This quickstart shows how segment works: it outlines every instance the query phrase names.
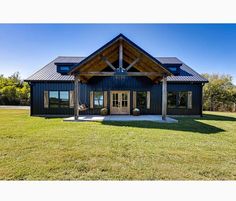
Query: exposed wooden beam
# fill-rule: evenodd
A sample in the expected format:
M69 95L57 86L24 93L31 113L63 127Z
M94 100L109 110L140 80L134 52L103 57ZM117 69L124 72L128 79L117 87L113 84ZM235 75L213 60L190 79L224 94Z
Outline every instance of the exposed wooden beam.
M137 53L140 54L140 53L145 57L141 60L146 60L144 61L150 64L148 65L157 66L161 69L161 71L169 75L171 75L161 64L151 57L149 57L146 53L142 52L140 52L137 48L133 46L128 42L126 43L124 43L124 48L125 46L126 50L130 50L130 53L131 51L134 56L136 52L136 56L137 58Z
M159 76L157 77L152 81L156 84L158 84L162 78L163 77Z
M102 62L101 60L101 56L107 57L108 59L109 55L110 55L118 52L119 46L118 40L117 42L103 51L99 54L97 55L92 59L87 62L81 66L80 65L80 70L87 71L87 69L88 69L92 66L96 65L100 62ZM116 56L118 60L118 55L116 55Z
M84 72L93 71L101 71L108 66L106 62L105 62L101 59L103 56L107 58L107 61L108 59L110 63L112 63L116 61L117 59L118 61L118 55L114 53L118 53L118 49L117 51L112 53L112 54L106 56L102 55L99 56L99 60L95 63L91 64L89 67L85 68L81 68L80 71ZM95 69L93 68L96 67Z
M80 72L80 75L85 76L113 76L115 72Z
M130 76L160 76L160 73L156 72L127 72L127 75Z
M102 57L102 60L115 71L117 69L112 65L111 61L110 63L109 61L106 57Z
M136 64L139 60L139 58L135 59L126 69L127 71Z
M115 74L115 72L80 72L80 75L83 76L114 76ZM127 72L126 75L129 76L160 76L161 74L157 72Z
M123 67L123 46L121 41L120 40L119 49L119 68L122 69Z
M148 70L153 71L151 72L155 72L155 70L152 70L150 67L150 69L145 66L143 66L141 60L140 60L138 64L134 64L134 68L135 68L140 71L143 72L148 72ZM131 63L135 58L130 59L132 58L128 57L130 56L124 55L124 60L129 63ZM147 76L152 80L156 79L155 78L155 76Z
M127 59L128 59L128 62L131 62L131 60L135 60L135 58L140 58L139 62L139 66L141 66L145 68L147 68L147 67L151 70L149 71L154 71L163 72L158 69L160 68L154 67L157 65L152 63L151 66L149 62L149 65L147 62L146 64L145 57L146 56L138 56L136 57L128 52L129 51L125 51L124 54L124 60Z

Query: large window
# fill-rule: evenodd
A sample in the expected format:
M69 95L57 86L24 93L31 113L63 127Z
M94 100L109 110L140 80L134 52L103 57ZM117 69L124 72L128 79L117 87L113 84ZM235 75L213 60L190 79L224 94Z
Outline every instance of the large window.
M147 93L145 92L137 92L137 107L140 108L146 108L147 102Z
M49 91L49 107L52 108L58 108L59 106L59 98L58 91Z
M186 108L191 109L192 107L192 92L190 91L182 91L180 92L169 92L168 95L168 108Z
M168 108L176 108L176 106L177 94L174 92L169 92L168 95Z
M69 92L67 91L49 91L49 107L52 108L68 108L69 106Z
M67 91L60 91L59 95L60 99L60 107L63 108L68 108L69 106L69 92Z
M94 92L94 107L97 108L102 108L103 106L103 92Z
M179 92L179 96L177 102L177 106L180 108L187 108L188 96L188 92Z

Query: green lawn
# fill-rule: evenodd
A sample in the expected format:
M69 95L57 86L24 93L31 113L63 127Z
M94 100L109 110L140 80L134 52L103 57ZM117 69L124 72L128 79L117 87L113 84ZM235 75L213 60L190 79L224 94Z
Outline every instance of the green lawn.
M27 110L14 110L0 109L0 179L3 180L236 180L236 114L230 113L220 113L206 112L203 118L179 118L179 124L164 124L149 122L111 122L107 123L97 122L63 122L61 118L48 119L36 117L30 117Z

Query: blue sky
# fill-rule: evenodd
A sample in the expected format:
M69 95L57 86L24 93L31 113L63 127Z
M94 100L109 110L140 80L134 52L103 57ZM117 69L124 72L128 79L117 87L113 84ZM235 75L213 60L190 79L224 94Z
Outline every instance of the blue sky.
M175 56L179 58L198 72L201 73L216 73L231 74L234 78L234 83L236 83L236 24L0 24L0 74L8 76L19 70L22 78L26 78L58 56L87 56L120 33L122 33L142 48L154 56Z

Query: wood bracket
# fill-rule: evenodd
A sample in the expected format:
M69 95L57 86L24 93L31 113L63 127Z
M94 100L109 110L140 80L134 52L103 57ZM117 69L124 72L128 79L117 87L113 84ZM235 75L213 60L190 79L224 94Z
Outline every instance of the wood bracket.
M141 58L138 58L134 60L126 69L126 71L127 71L137 63L140 59Z
M112 65L111 61L110 63L109 61L106 57L102 56L101 55L101 59L110 67L115 71L117 69Z

